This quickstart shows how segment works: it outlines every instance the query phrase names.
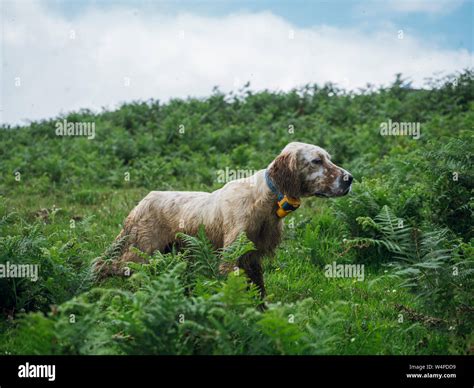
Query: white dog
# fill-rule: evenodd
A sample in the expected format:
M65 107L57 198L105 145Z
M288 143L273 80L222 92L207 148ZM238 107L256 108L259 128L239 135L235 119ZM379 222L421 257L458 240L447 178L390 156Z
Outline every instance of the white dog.
M232 244L241 232L245 232L248 238L255 244L256 250L240 258L236 265L244 270L249 278L259 289L263 297L265 293L261 260L263 256L272 254L280 241L283 217L298 207L300 198L313 196L326 197L343 196L351 190L352 177L348 172L332 163L329 154L323 149L317 146L293 141L271 162L267 169L260 170L253 177L232 181L214 192L178 192L152 191L134 208L124 222L124 228L117 238L127 239L120 258L113 267L107 266L99 260L95 267L104 275L115 273L129 261L140 262L144 260L130 248L135 247L149 255L157 250L165 252L177 241L176 234L180 232L195 236L200 225L204 225L207 236L216 248L224 248Z

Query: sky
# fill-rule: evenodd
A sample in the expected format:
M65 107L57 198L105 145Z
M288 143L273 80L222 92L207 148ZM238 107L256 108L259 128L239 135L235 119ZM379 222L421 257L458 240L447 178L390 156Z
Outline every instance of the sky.
M423 86L427 78L451 74L473 66L473 40L474 2L470 0L300 1L129 1L100 1L2 0L0 4L0 86L0 123L14 125L53 117L84 108L96 110L117 108L121 103L153 98L165 102L171 98L202 97L209 96L216 85L223 92L236 91L249 81L254 91L266 89L284 91L307 84L332 82L344 88L355 90L368 84L387 85L393 82L396 73L401 73L416 86Z

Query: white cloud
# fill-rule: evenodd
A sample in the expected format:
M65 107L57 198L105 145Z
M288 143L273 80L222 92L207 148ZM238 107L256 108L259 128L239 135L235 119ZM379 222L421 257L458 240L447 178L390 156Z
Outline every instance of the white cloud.
M99 109L104 106L112 108L121 102L137 99L157 98L161 100L177 97L209 95L215 84L223 91L236 90L236 85L250 81L253 90L269 89L286 90L309 83L335 82L349 88L361 87L367 83L386 84L393 81L395 73L401 72L412 79L416 85L422 84L423 78L440 71L450 73L472 65L472 54L465 50L447 50L433 47L405 33L404 39L398 39L397 29L378 30L370 34L353 29L340 29L324 26L309 28L299 28L268 12L255 14L241 13L215 18L184 14L176 16L141 14L131 9L98 10L91 9L74 20L67 20L49 10L29 2L16 4L12 2L5 6L3 49L4 61L2 86L3 102L3 122L16 123L23 119L39 119L82 108ZM21 87L15 87L15 77L21 77ZM125 78L130 78L130 86L124 86ZM294 31L294 39L289 39L290 31ZM70 39L71 29L75 34L75 39Z

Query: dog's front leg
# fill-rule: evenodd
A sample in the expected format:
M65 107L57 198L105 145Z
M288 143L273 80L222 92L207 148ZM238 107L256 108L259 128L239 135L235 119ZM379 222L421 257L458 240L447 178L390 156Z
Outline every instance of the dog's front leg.
M264 285L263 270L261 262L261 254L257 251L252 251L240 257L237 261L237 263L229 263L223 262L220 266L221 273L228 273L238 268L243 270L251 283L255 284L261 296L262 302L259 306L260 309L265 309L266 307L263 301L266 295L266 291ZM232 244L237 237L228 235L224 241L224 249Z
M251 252L244 255L238 259L237 266L241 269L243 269L251 282L256 285L260 293L262 300L263 300L266 294L264 283L263 274L263 270L261 262L261 258L257 252Z

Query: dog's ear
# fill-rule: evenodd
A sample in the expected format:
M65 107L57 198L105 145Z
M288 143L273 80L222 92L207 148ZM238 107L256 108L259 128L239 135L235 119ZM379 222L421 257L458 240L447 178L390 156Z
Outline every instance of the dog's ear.
M287 151L280 154L271 164L268 170L269 176L276 186L278 190L289 197L298 198L300 195L300 185L299 172L297 167L298 166L296 153Z

